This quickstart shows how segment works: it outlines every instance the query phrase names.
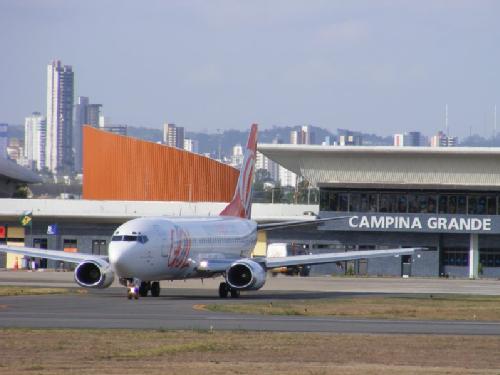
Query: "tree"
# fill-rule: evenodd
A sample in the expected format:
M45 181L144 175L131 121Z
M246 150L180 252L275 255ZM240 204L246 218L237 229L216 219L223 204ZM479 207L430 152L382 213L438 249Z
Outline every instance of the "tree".
M27 186L28 185L18 185L12 196L12 198L19 199L27 199L29 195L29 190Z

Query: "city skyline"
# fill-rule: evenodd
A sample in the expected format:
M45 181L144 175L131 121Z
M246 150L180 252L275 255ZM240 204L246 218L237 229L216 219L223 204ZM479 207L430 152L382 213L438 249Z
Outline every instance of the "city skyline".
M378 2L360 1L351 3L319 1L313 5L299 1L277 1L270 3L258 3L219 1L212 5L197 1L171 2L151 1L145 6L131 1L99 3L95 1L80 3L56 0L12 2L0 0L0 20L7 31L0 36L5 53L0 65L3 84L0 88L0 122L19 124L33 111L44 112L44 66L53 59L59 59L72 66L78 74L74 96L87 96L106 106L106 113L119 123L158 128L167 120L196 131L237 128L242 129L256 121L264 128L280 125L310 124L331 130L345 128L363 132L389 134L410 131L432 134L444 129L446 104L449 112L449 134L461 137L468 135L472 126L474 132L486 136L493 133L494 106L500 102L498 91L500 54L493 47L500 33L495 17L500 5L493 1ZM85 27L92 14L93 28ZM114 20L114 27L109 29L109 18Z

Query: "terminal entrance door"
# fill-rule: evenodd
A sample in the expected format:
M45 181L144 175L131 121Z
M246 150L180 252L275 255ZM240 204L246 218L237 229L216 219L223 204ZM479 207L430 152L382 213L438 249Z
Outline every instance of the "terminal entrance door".
M34 238L33 241L33 247L39 249L48 249L48 242L47 238ZM38 267L44 269L42 268L47 268L47 259L43 258L40 258L38 263Z
M368 274L368 260L366 259L360 259L356 261L357 263L357 274L359 275L363 275L363 276ZM366 250L375 250L377 246L371 245L359 245L357 249L361 251Z
M107 251L106 240L93 240L92 243L92 254L97 255L107 255Z
M412 259L411 255L403 255L402 257L401 255L402 268L401 266L402 271L401 276L404 277L410 277L411 275L411 263Z

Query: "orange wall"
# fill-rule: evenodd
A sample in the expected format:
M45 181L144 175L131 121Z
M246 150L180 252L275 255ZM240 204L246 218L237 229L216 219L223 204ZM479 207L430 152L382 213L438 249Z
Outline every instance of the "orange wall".
M83 132L83 198L93 200L140 200L229 202L232 198L238 177L239 171L231 167L202 156L185 151L149 142L105 132L85 125Z

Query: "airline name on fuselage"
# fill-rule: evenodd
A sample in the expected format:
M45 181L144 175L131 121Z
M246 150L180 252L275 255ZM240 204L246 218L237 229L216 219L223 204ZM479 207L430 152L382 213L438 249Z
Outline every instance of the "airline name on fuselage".
M397 215L393 216L353 216L349 218L349 227L356 229L408 229L413 230L426 229L430 230L481 231L491 231L491 218L478 218L472 217L468 218L462 217L455 218L455 217L450 218L446 217L433 216L423 219L417 216L403 216Z

